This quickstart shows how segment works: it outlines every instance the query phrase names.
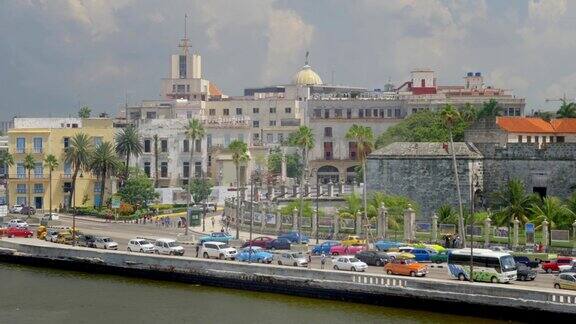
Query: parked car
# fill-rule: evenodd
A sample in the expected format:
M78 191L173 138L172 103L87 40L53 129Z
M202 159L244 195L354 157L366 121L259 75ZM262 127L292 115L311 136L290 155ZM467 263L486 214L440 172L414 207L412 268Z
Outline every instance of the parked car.
M82 234L78 236L77 246L91 247L95 247L96 236L88 234Z
M382 241L378 241L374 244L377 250L382 251L387 251L393 248L397 248L403 245L402 243L398 242L391 241L387 241L381 240Z
M48 221L51 220L59 220L59 215L55 213L45 213L42 218L42 220Z
M132 239L128 242L127 251L132 252L132 251L136 252L147 253L154 253L154 245L150 242L144 239L138 238L134 239Z
M17 227L26 228L29 226L27 222L21 219L11 219L8 223L8 227Z
M537 272L530 267L525 265L524 263L516 263L517 273L517 280L522 281L526 281L530 280L531 281L535 279L537 275Z
M21 210L20 209L20 214L25 215L34 215L36 213L36 209L35 211L34 207L28 206L23 206Z
M389 251L387 253L391 259L415 259L415 256L412 254L407 252Z
M348 246L340 245L336 245L331 247L329 252L330 254L335 256L340 255L353 255L365 249L365 245L354 245Z
M247 247L240 250L236 256L236 260L241 261L250 262L267 263L271 263L273 259L273 254L269 253L258 246L253 246L251 247Z
M56 243L62 244L66 244L71 245L73 241L72 233L68 231L63 231L65 232L59 232L56 239Z
M342 244L338 241L325 241L325 242L315 245L312 250L312 253L316 255L327 254L331 253L330 252L331 247L334 246L340 245Z
M561 273L564 272L576 272L576 259L574 259L567 265L559 265L559 270Z
M182 246L178 244L175 240L171 239L163 238L159 238L161 239L157 239L154 243L154 251L156 254L177 255L183 255L185 250Z
M362 245L366 244L366 241L364 239L360 239L360 237L355 235L350 235L340 242L344 246L358 245Z
M430 261L434 263L439 264L445 262L447 262L449 250L445 250L440 252L439 252L430 256Z
M382 266L391 261L390 260L389 256L384 252L376 251L361 251L357 253L356 252L355 257L361 261L369 265L380 266Z
M46 241L53 242L57 242L59 231L60 230L54 229L47 229L47 230L46 234L44 238Z
M199 255L202 255L205 259L214 258L223 260L225 259L230 260L234 260L237 254L237 250L235 248L229 247L226 243L214 241L215 242L204 242L200 248Z
M17 204L12 206L9 211L12 213L14 213L19 214L23 207L23 205L22 205Z
M268 243L273 240L275 240L271 237L264 236L260 237L257 237L250 241L245 242L242 246L242 247L246 247L250 246L254 247L257 246L262 248L266 248Z
M6 231L5 235L9 237L23 237L30 238L34 236L34 233L30 230L24 227L9 227Z
M109 237L96 237L94 241L94 246L95 248L113 250L117 250L119 245L115 242Z
M307 267L308 265L308 259L305 254L304 254L300 252L286 252L279 254L277 257L277 261L278 265L290 265L298 267L298 266L303 267Z
M286 238L278 238L268 242L268 243L266 247L267 249L276 250L289 250L291 247L291 241Z
M430 262L432 256L438 254L434 251L429 249L413 248L410 253L414 255L415 256L415 260L419 262Z
M504 247L500 246L491 246L490 249L491 250L495 252L512 253L514 252Z
M298 243L298 242L307 244L308 242L309 244L309 238L305 235L296 231L292 231L292 232L283 233L278 236L278 239L282 238L286 238L287 239L292 243Z
M206 236L201 237L200 240L200 244L202 244L205 242L216 242L229 243L230 240L232 240L232 236L230 234L222 232L214 232Z
M531 261L528 257L524 256L513 256L514 259L517 264L523 264L528 267L531 268L536 268L539 266L539 262L533 261Z
M344 270L359 271L364 272L368 267L366 263L353 256L339 256L332 259L333 264L333 270Z
M554 281L554 288L559 289L563 289L576 290L576 273L572 272L570 273L562 273L557 276Z
M408 275L413 277L418 276L424 277L429 271L427 266L411 259L395 259L384 266L385 272L390 275L391 274Z
M555 271L560 271L559 265L560 266L565 265L569 265L573 258L569 257L558 257L557 259L548 261L544 261L541 265L542 269L543 270L547 273L551 273Z

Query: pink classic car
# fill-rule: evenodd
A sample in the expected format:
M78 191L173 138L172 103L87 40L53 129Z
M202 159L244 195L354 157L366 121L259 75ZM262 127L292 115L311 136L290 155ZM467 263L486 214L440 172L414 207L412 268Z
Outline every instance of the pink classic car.
M349 245L351 246L335 245L337 246L332 246L330 249L330 254L333 255L354 255L359 252L365 249L365 245Z

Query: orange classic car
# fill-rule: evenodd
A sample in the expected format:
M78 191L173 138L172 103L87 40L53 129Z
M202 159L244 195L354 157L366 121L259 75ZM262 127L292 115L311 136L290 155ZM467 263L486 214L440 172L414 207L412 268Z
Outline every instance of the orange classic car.
M387 263L384 267L384 271L389 275L394 274L410 276L414 277L415 276L419 276L424 277L429 271L428 266L422 264L410 259L396 259L391 262Z

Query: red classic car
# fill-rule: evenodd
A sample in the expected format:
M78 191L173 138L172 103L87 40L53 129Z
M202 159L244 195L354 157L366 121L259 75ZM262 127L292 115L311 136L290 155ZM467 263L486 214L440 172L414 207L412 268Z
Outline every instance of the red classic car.
M267 247L272 240L275 240L271 237L263 236L261 237L257 237L252 240L250 245L250 241L246 241L242 246L243 247L247 247L251 245L260 247L264 249L267 248Z
M330 249L330 254L333 255L354 255L359 252L364 250L366 246L362 245L352 245L348 246L340 245L335 245L337 246L332 246Z
M9 237L24 237L29 238L33 237L34 233L32 231L25 228L13 227L11 227L6 230L4 235L5 235Z
M560 271L559 266L564 265L570 265L570 262L574 259L571 257L558 257L557 259L548 261L544 261L541 265L542 269L548 273L555 271L557 272Z

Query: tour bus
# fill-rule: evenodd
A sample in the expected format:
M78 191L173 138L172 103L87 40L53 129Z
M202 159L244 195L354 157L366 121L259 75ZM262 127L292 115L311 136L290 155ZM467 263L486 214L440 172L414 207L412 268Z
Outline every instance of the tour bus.
M509 253L497 252L486 249L473 249L473 277L474 281L479 281L497 283L507 283L511 281L515 281L517 276L516 264L513 258ZM469 280L470 276L471 249L459 249L450 251L447 262L449 275L454 279L465 280Z

